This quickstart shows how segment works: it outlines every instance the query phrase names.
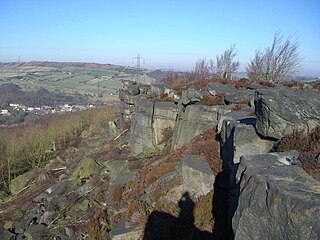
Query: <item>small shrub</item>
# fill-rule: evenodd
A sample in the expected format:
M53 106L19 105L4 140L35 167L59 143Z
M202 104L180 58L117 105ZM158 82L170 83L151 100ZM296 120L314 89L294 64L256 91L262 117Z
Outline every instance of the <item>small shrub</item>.
M292 88L303 89L304 87L304 83L295 81L291 81L293 82L289 82L283 83L283 86L288 86L286 87Z
M145 182L148 186L149 185L154 182L162 176L169 172L173 171L178 163L179 162L160 162L160 163L150 168L149 169L148 175L146 177Z
M271 88L276 86L274 83L266 81L258 81L257 83L261 85L266 87L270 87Z
M166 101L173 102L174 100L171 96L170 97L168 93L165 93L161 95L159 100L162 101Z
M200 154L205 158L212 170L216 173L220 172L222 169L222 161L220 157L220 145L216 138L216 130L213 128L207 130L195 138L194 139L191 144L187 144L180 148L180 152L184 153L195 154Z
M225 105L224 98L225 94L223 93L219 93L215 96L209 95L210 94L204 95L203 99L200 103L204 105L210 106L217 105Z
M313 89L318 90L320 90L320 81L318 81L312 84Z
M239 89L242 88L246 88L250 85L249 84L253 82L254 81L252 81L249 79L245 78L241 78L241 79L237 81L233 81L233 86L234 84L235 88Z
M90 219L87 223L85 227L86 230L89 235L90 239L103 240L109 240L110 238L108 232L111 228L109 223L108 214L106 209L103 209L96 212L93 218Z
M122 196L123 186L121 185L117 185L114 189L112 193L112 200L116 203L120 202L122 198Z

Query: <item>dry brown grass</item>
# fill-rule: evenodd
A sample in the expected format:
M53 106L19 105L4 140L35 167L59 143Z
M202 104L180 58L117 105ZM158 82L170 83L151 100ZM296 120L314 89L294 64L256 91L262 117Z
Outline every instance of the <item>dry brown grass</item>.
M320 90L320 81L318 81L312 84L313 89L318 90Z
M191 144L187 144L185 145L181 148L179 150L181 153L198 154L202 155L206 160L209 164L212 170L216 173L220 172L222 169L222 161L220 157L220 145L216 137L216 132L215 128L212 128L207 130L203 133L199 135L193 140Z
M196 203L196 205L194 211L194 215L195 223L196 227L200 229L201 230L206 230L206 228L214 226L213 225L212 205L213 193L213 191L212 191L207 194L203 196L200 197Z
M291 81L293 82L287 82L282 84L282 85L290 88L303 89L304 87L304 83L295 81Z
M90 239L103 240L109 240L110 238L108 232L111 229L109 224L108 215L107 209L103 209L98 211L97 211L94 216L94 217L89 220L85 227L86 230L89 235Z
M278 145L275 150L278 151L286 151L295 150L299 151L300 156L298 164L302 166L307 172L320 172L320 162L315 159L320 152L320 128L318 125L311 133L307 134L301 131L294 131L293 134L286 136L282 139Z
M202 99L200 103L204 105L210 106L217 105L225 105L224 99L225 93L219 93L215 96L214 96L207 94L203 96L203 101Z
M122 185L118 185L113 189L112 196L112 200L116 203L120 202L122 198L123 185L122 187Z

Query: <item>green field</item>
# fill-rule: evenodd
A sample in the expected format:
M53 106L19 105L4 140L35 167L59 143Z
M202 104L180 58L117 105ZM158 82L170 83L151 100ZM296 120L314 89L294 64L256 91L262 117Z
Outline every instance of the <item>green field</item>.
M118 90L121 86L121 80L132 80L132 76L125 72L126 68L117 66L98 64L76 63L63 63L41 62L31 62L29 63L10 63L0 65L0 84L11 83L18 84L24 91L33 91L42 88L48 89L50 91L60 90L69 93L73 93L88 94L94 96L99 96L103 101L118 100ZM143 83L152 83L156 80L146 75L147 70L145 70L140 78Z

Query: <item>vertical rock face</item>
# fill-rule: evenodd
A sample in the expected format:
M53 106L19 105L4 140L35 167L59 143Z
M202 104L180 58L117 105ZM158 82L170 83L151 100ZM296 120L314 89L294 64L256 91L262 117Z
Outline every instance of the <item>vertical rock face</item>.
M214 174L209 165L200 155L183 155L181 165L182 170L183 186L183 190L190 193L192 195L198 197L206 194L213 190L213 186L215 178Z
M217 114L219 107L215 106L193 105L188 105L183 112L182 109L179 113L175 128L173 139L173 149L177 149L187 143L191 143L192 139L201 133L210 128L214 128L217 124Z
M122 128L126 128L127 125L131 123L130 122L132 115L135 110L135 106L140 97L139 95L130 95L130 93L126 90L120 89L119 91L120 107L120 127Z
M136 104L136 111L133 115L131 123L131 141L130 139L131 144L132 154L135 156L141 153L147 149L155 149L160 142L162 141L163 137L163 129L170 128L174 129L176 118L177 112L175 103L170 102L160 102L154 103L153 101L142 99Z
M279 157L274 154L261 154L242 157L237 173L235 177L239 188L238 202L238 206L233 218L232 224L236 240L255 239L297 239L311 239L320 239L320 182L313 179L303 171L300 167L292 165L287 165Z
M309 132L315 127L320 124L320 93L309 90L293 89L280 88L278 89L264 89L258 90L255 102L257 121L257 132L263 136L280 139L286 135L291 134L295 130L302 130Z
M137 104L137 108L132 118L131 125L131 130L130 139L132 155L135 156L143 152L145 149L154 147L153 134L153 125L152 127L154 108L154 104L151 100L141 99Z
M225 166L229 168L236 164L240 162L240 157L244 155L249 155L269 152L273 146L273 142L266 140L261 139L256 133L256 131L254 127L256 120L255 118L248 118L237 121L232 121L224 120L221 132L221 141L222 157L224 161Z
M167 128L171 128L173 130L175 126L175 123L177 115L177 109L176 105L172 102L156 102L154 108L153 124L154 140L155 144L158 145L163 139L163 130Z

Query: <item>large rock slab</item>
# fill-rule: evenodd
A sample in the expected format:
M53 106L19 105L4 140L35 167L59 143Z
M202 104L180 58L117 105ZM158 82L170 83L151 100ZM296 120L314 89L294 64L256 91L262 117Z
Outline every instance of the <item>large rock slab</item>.
M127 173L128 171L129 173L129 162L127 161L122 161L118 160L116 161L106 161L104 164L106 168L105 171L109 177L110 179L110 184L112 184L115 179L119 176Z
M109 233L111 240L125 240L140 239L143 233L143 230L140 228L133 228L127 225L130 225L125 222L119 222Z
M133 156L136 156L143 152L144 150L154 148L155 145L153 139L153 127L152 125L154 109L154 102L145 99L141 99L137 104L137 108L132 118L131 125L130 144L131 142L131 152Z
M268 239L292 239L296 240L301 239L320 239L320 182L315 180L305 173L302 168L294 165L288 165L282 161L283 157L276 154L263 154L242 157L235 177L239 188L238 205L237 209L232 220L232 224L235 235L235 240L242 240L251 239L255 240Z
M276 89L264 89L258 90L255 102L256 109L257 123L256 127L258 133L265 137L280 139L286 135L291 134L295 130L302 130L309 132L318 125L320 125L320 93L304 89L296 89L278 88Z
M240 89L235 92L227 95L224 98L224 100L228 103L236 104L239 103L254 103L254 98L255 94L254 91L242 89Z
M152 85L151 86L151 96L155 97L159 97L164 94L164 85L154 84Z
M254 117L242 119L238 121L234 121L224 120L221 132L221 152L222 158L224 162L224 166L231 169L233 165L239 163L241 156L248 155L263 153L269 152L273 147L274 142L267 140L261 139L256 133L255 127L254 127L256 120Z
M207 86L207 90L211 95L215 96L219 93L231 94L236 92L237 91L235 87L229 84L213 83L209 83Z
M177 115L177 107L175 103L171 102L156 102L154 107L153 124L154 141L157 146L163 139L163 133L164 129L169 128L173 130L175 126L175 123Z
M214 128L217 124L217 115L219 108L218 106L193 105L192 105L187 105L184 111L180 111L177 120L174 132L173 139L173 143L172 145L173 149L177 149L187 143L191 143L192 139L201 133L210 128Z
M31 182L33 178L33 173L31 172L27 172L18 176L12 180L11 179L10 186L10 190L12 194L16 194L22 190L31 183Z
M199 197L208 193L213 190L213 185L215 180L215 176L208 163L202 156L198 155L182 155L181 165L183 182L183 190L189 193L194 196Z
M93 174L98 172L101 167L96 161L90 158L85 157L83 158L82 158L74 172L72 174L70 178L70 180L85 180L91 177L92 175Z
M140 98L140 96L138 95L131 95L128 91L120 89L119 92L119 99L124 102L128 104L135 105Z
M131 181L135 180L136 178L136 173L134 172L127 172L127 173L117 176L117 178L113 181L108 190L106 194L105 195L106 202L109 203L113 201L112 196L112 194L114 190L117 186L122 186L126 184Z
M217 133L220 133L222 129L223 123L226 120L230 120L228 121L235 120L239 120L249 118L249 116L254 109L253 109L249 107L245 107L238 111L224 111L226 112L220 111L218 113L218 120Z
M198 90L191 88L192 89L184 90L182 91L182 95L180 101L180 103L184 106L198 102L200 102L203 98L203 97L202 93Z

